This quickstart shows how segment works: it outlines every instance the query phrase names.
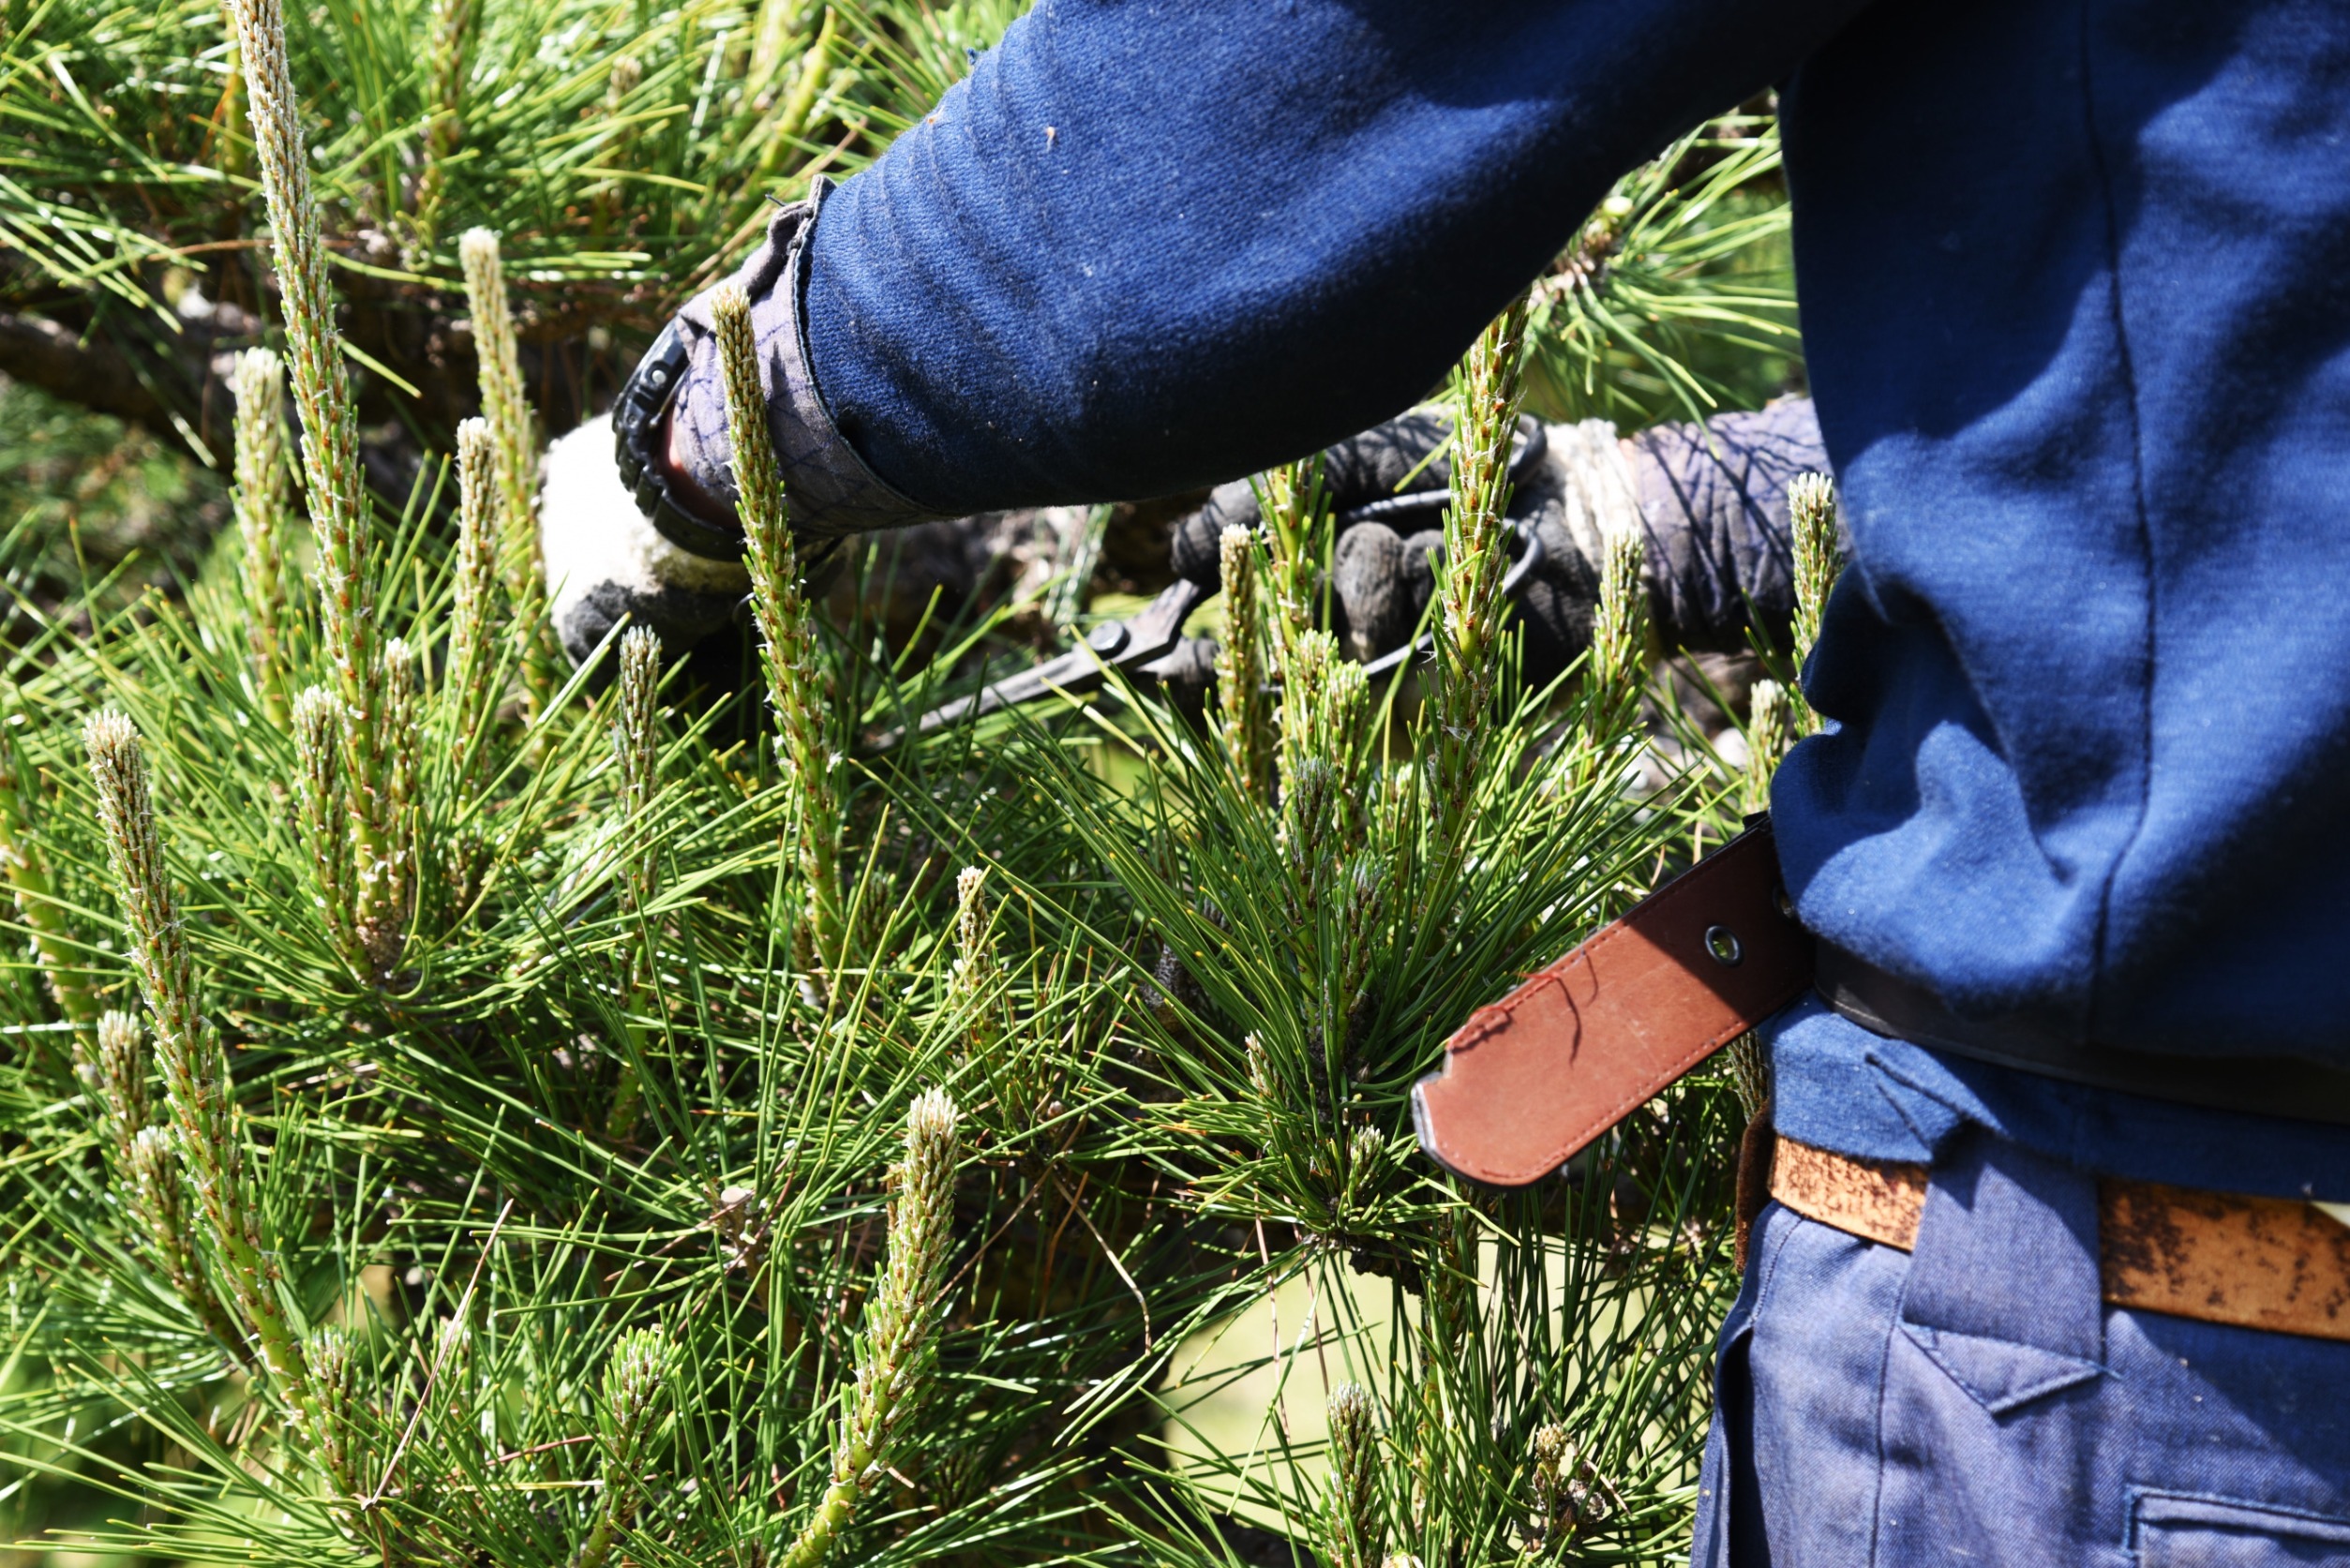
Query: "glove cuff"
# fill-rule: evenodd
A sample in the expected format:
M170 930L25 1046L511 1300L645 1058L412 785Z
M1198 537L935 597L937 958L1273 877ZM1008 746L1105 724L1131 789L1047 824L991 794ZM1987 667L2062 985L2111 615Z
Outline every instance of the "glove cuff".
M653 340L624 383L612 410L615 454L621 484L660 539L693 557L712 561L738 560L743 548L741 530L731 517L724 524L708 520L676 498L669 485L665 451L668 413L690 366L692 340L673 319Z
M1549 426L1549 461L1559 485L1562 525L1596 581L1605 565L1607 542L1613 537L1642 534L1645 526L1634 471L1611 421L1593 419L1571 425Z
M874 474L836 426L822 399L809 357L803 319L811 237L831 183L818 177L808 201L783 208L771 222L764 241L731 278L750 300L770 429L795 538L813 541L940 519L947 515L913 500ZM658 338L632 376L614 412L621 475L655 528L679 547L704 558L737 559L743 550L722 377L711 308L711 290L691 300ZM701 489L726 505L724 519L708 517L681 504L668 493L666 443L674 421L680 463Z

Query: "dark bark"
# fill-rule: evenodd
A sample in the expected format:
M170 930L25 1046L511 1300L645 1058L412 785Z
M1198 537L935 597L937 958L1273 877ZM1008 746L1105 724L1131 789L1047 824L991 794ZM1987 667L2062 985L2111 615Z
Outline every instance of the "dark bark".
M230 456L230 429L226 392L207 371L209 355L197 358L194 376L187 363L141 363L114 338L94 333L86 336L57 321L37 315L0 312L0 373L60 398L160 432L173 432L172 413L178 411L220 461Z
M103 296L57 293L0 261L0 298L12 297L12 308L0 309L0 373L86 409L131 421L168 440L185 441L174 414L218 462L227 463L232 447L229 355L276 335L244 303L258 288L272 311L276 298L265 273L256 281L243 256L217 262L198 279L204 291L167 316L160 299L146 310ZM388 280L353 268L339 270L335 281L342 299L339 325L350 346L413 389L412 393L352 361L353 392L373 482L397 470L412 473L424 453L452 450L456 424L479 411L477 366L464 297ZM631 336L647 336L659 322L633 298L591 292L543 302L517 289L514 298L524 376L544 437L565 432L607 399L636 355ZM363 261L385 261L363 242L355 252Z

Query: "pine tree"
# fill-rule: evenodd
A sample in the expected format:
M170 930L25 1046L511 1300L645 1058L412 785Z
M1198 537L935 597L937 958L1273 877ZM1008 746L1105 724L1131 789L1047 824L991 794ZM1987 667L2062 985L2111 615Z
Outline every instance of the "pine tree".
M1098 706L968 721L876 746L917 711L1003 670L994 626L907 650L827 613L801 579L788 503L756 440L737 441L757 591L751 689L700 685L633 629L581 673L551 664L524 479L548 419L531 335L552 321L640 328L711 259L673 235L743 231L765 177L820 155L759 135L786 127L855 162L952 79L1010 10L762 3L596 33L609 55L531 76L589 12L568 0L414 6L398 81L330 71L275 0L235 0L234 70L209 150L156 118L152 211L67 224L134 263L225 228L205 168L260 183L259 266L206 261L203 287L284 320L283 346L237 362L232 448L238 532L187 589L126 610L90 581L0 690L1 1024L0 1127L7 1135L9 1470L40 1529L160 1561L560 1565L1129 1561L1225 1568L1267 1530L1330 1568L1684 1555L1715 1323L1731 1290L1728 1169L1743 1112L1729 1072L1701 1073L1627 1123L1579 1179L1504 1196L1459 1189L1416 1153L1406 1098L1453 1024L1610 917L1767 783L1767 765L1641 786L1647 659L1636 551L1617 549L1591 660L1549 697L1521 689L1498 598L1510 419L1605 389L1622 339L1585 332L1609 287L1651 287L1675 245L1721 247L1694 212L1769 163L1744 121L1695 177L1650 166L1465 361L1438 662L1375 680L1340 655L1324 591L1332 541L1310 461L1263 476L1275 527L1226 537L1222 686L1205 724L1131 687ZM364 446L397 396L377 351L382 313L410 306L463 333L484 372L418 378L421 481L388 497ZM112 81L179 79L173 59L224 58L202 7L113 22ZM101 11L76 0L0 58L93 60ZM1277 1324L1254 1394L1232 1395L1240 1341ZM738 351L739 429L759 427ZM46 156L88 161L97 127Z

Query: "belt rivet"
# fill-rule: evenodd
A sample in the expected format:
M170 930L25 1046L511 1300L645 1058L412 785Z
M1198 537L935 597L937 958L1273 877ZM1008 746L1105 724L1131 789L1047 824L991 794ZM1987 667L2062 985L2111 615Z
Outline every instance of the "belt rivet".
M1783 883L1774 885L1772 896L1774 907L1781 917L1791 923L1798 922L1797 908Z
M1743 947L1736 935L1726 926L1716 924L1709 927L1704 935L1704 944L1709 954L1718 963L1726 966L1735 966L1744 961Z

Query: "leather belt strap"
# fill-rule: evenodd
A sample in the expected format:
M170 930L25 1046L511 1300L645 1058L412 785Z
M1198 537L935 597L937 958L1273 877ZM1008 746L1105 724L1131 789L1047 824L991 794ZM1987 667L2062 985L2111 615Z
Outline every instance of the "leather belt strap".
M1476 1011L1446 1042L1445 1066L1413 1089L1414 1116L1423 1148L1449 1172L1489 1186L1522 1187L1551 1172L1715 1051L1815 988L1831 1006L1872 1032L2062 1079L2214 1108L2350 1127L2350 1073L2284 1057L2186 1058L2088 1045L2024 1019L1984 1024L1953 1013L1929 993L1804 933L1782 887L1768 817L1754 817L1748 829L1496 1003Z
M2092 1045L2028 1019L2004 1018L1990 1025L1954 1013L1928 991L1907 982L1827 942L1817 947L1815 986L1823 1000L1849 1019L1880 1036L1912 1041L1979 1060L2143 1096L2218 1109L2350 1126L2350 1074L2309 1061L2283 1057L2183 1057Z
M1812 979L1812 946L1785 894L1767 819L1645 899L1624 917L1489 1007L1480 1009L1449 1038L1444 1069L1422 1079L1412 1093L1415 1124L1424 1150L1453 1172L1489 1185L1518 1187L1545 1176L1718 1049L1801 996Z
M2350 1227L2313 1203L2209 1192L2102 1176L2099 1181L2101 1276L2103 1300L2118 1307L2254 1329L2350 1342ZM1770 1195L1789 1210L1851 1234L1906 1251L1914 1247L1929 1179L1925 1164L1864 1160L1779 1137L1771 1161Z

